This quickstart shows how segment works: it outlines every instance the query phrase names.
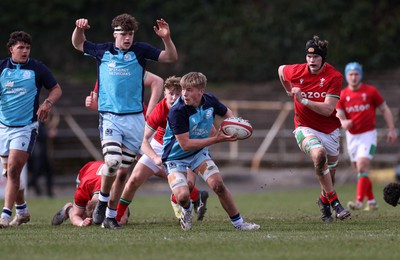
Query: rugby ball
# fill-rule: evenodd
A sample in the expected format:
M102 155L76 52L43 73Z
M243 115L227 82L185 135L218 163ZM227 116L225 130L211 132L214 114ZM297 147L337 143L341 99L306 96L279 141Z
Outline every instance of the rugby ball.
M248 121L238 117L232 117L230 118L226 118L221 124L221 129L225 135L236 135L239 140L247 139L248 138L252 135L253 129L251 125Z

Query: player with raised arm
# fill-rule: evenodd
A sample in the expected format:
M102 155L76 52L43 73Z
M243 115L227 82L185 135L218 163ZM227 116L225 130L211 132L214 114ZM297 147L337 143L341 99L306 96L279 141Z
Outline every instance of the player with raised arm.
M166 131L163 140L164 141L162 160L166 169L169 185L179 204L182 208L182 214L180 220L181 228L186 231L192 229L192 215L193 205L190 199L190 193L187 178L187 168L191 169L203 179L206 183L217 195L222 206L230 218L230 220L234 227L240 230L256 230L261 227L256 224L244 221L239 212L231 193L225 185L217 166L211 158L208 150L208 146L221 142L233 142L237 140L237 136L231 136L225 135L220 129L216 135L210 134L213 128L214 118L216 115L226 118L234 116L231 110L224 105L213 95L205 92L207 82L207 78L201 72L192 72L185 75L181 78L180 84L182 88L182 95L171 108L168 115Z
M379 209L378 208L373 191L372 183L368 176L372 160L377 147L376 113L376 109L380 109L389 130L387 134L387 143L397 143L397 135L394 123L392 112L379 92L374 86L368 85L362 82L363 71L361 64L354 62L346 64L345 71L345 75L348 86L341 91L341 98L337 105L338 117L340 119L342 126L346 131L346 137L347 147L352 166L356 173L358 178L356 192L356 197L355 201L349 201L347 205L351 210L360 210L363 206L363 200L367 198L367 206L363 209L367 211Z
M314 36L311 40L307 41L305 51L306 63L290 65L283 65L279 67L278 72L280 81L290 95L294 97L295 114L294 119L295 127L294 134L300 149L312 159L314 166L316 176L321 186L322 191L317 201L322 214L321 219L325 222L333 222L331 207L336 211L335 217L342 220L350 216L350 211L344 208L339 201L338 196L334 189L334 181L335 169L338 163L339 153L340 122L336 115L335 107L339 99L342 82L342 75L333 66L326 62L328 42L319 38L318 36Z
M133 164L136 156L139 152L144 132L143 99L143 78L145 71L146 61L150 60L162 62L175 62L178 57L176 49L171 37L168 23L162 19L156 21L158 26L154 26L154 31L162 40L164 44L164 51L143 42L133 42L135 32L138 30L138 23L135 18L128 14L120 14L113 19L111 25L113 30L114 42L96 44L86 40L85 31L90 28L88 20L83 18L76 20L72 38L72 44L78 50L97 59L99 92L98 97L98 108L100 115L99 129L105 164L103 169L100 196L93 215L93 223L102 224L102 228L118 229L120 226L115 218L117 214L117 205L120 198L121 189L112 187L116 178L124 181L130 168ZM159 96L153 100L159 100Z

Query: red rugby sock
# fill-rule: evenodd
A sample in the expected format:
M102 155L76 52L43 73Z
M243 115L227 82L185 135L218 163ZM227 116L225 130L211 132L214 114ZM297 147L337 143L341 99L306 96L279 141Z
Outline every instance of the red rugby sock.
M363 177L358 177L357 187L356 192L356 201L362 203L364 199L367 194L368 186L370 181L368 177L367 177L361 176Z
M198 191L197 187L194 187L190 195L190 199L194 202L198 200L199 196L199 189Z

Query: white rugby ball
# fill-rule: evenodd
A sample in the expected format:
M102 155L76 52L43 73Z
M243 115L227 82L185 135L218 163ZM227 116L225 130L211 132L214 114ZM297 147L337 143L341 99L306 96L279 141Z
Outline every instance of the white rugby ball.
M236 135L239 140L247 139L248 138L252 135L253 129L251 125L248 121L241 118L236 117L232 117L224 120L221 124L221 128L224 134L229 135Z

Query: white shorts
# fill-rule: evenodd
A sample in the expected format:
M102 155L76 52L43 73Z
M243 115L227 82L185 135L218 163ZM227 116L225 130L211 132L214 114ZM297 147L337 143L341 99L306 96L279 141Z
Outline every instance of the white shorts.
M340 142L340 132L339 128L328 134L321 132L318 131L308 127L297 127L293 132L300 148L302 150L301 146L302 142L306 137L313 136L317 137L325 149L328 156L338 156L339 154Z
M101 141L106 140L111 140L119 142L133 152L139 153L144 133L145 122L144 117L142 113L136 114L122 115L118 115L110 113L100 113L99 126L100 133L100 137Z
M155 173L156 173L162 170L163 168L163 167L158 165L149 157L145 154L143 154L139 160L138 162L141 163L149 168ZM162 155L162 151L163 145L158 142L154 139L152 139L150 143L151 146L156 153L156 154L161 156Z
M356 162L360 157L372 159L377 147L377 133L376 129L370 131L359 134L354 135L346 131L346 137L347 147L351 162Z
M27 152L30 154L32 152L38 132L38 122L35 122L23 127L9 127L4 125L0 123L0 156L8 156L11 149L15 150L19 150Z

